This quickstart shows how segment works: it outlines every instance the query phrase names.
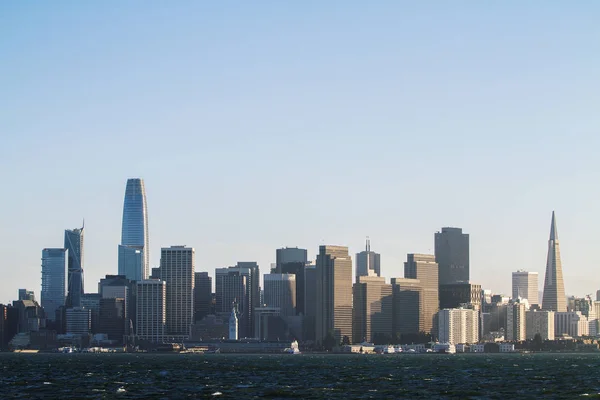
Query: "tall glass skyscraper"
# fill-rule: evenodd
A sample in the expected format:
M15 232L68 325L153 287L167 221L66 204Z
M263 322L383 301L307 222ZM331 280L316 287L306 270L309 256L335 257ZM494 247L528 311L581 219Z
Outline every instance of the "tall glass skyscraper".
M84 292L83 273L83 256L84 236L83 227L79 229L65 230L64 246L67 251L68 291L66 305L68 308L81 306L81 298Z
M42 250L42 276L41 299L41 305L44 309L46 313L47 319L54 321L57 309L65 304L66 261L66 249L62 248L46 248Z
M149 275L149 251L148 218L145 188L143 180L138 178L127 180L124 202L122 225L122 235L121 244L119 247L119 274L124 275L129 279L138 281L139 280L147 279Z

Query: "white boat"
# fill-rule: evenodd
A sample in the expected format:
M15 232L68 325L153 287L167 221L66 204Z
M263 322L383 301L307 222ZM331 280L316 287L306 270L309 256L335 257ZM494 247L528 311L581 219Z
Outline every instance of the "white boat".
M298 342L296 340L291 343L291 347L284 350L285 353L290 354L300 354Z
M59 352L64 353L73 353L74 351L75 350L71 347L62 347L64 348L59 348Z
M394 354L396 352L393 346L388 346L383 349L383 354Z

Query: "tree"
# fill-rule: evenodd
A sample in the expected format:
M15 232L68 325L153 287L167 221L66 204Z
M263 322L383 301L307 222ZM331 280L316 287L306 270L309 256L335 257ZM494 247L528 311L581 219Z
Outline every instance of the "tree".
M324 339L322 344L324 349L327 351L332 351L334 346L336 345L336 341L334 336L332 332L328 332Z

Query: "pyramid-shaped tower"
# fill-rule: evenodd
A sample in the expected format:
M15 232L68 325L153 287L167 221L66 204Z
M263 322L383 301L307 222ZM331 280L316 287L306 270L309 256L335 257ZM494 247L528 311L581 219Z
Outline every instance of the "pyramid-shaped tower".
M544 286L542 308L544 310L560 312L566 312L567 308L562 269L560 254L559 243L557 231L555 213L553 212L550 232L550 236L548 244L548 251Z

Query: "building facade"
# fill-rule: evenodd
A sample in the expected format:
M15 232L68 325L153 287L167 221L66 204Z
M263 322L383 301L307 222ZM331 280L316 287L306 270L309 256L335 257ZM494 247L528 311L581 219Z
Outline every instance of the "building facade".
M538 305L538 273L521 270L512 273L512 298L515 299L519 298L528 300L530 306Z
M346 336L352 344L352 294L353 274L352 261L347 247L341 246L321 245L319 249L316 262L316 341L320 343L330 334L334 337L337 343L341 343Z
M588 318L579 311L572 312L554 312L554 331L555 337L566 336L570 336L575 338L587 336L589 335L589 329Z
M506 313L507 311L506 334L506 340L513 341L522 341L526 340L526 313L528 309L527 305L525 303L517 302L513 302L507 306Z
M212 298L212 278L208 274L208 272L196 272L194 282L194 321L197 322L202 320L206 316L210 314Z
M41 305L46 312L47 320L56 321L56 313L59 308L65 304L66 288L66 249L62 248L46 248L42 250L42 275L41 298Z
M391 282L393 294L393 308L392 335L396 340L400 340L402 335L409 334L417 334L421 332L426 332L425 319L423 309L423 289L419 279L399 278L392 278Z
M68 308L66 311L66 330L67 334L82 335L88 335L91 331L91 318L92 320L91 310L86 308L80 307L76 307L74 308Z
M137 300L136 301L136 319L137 323L135 326L137 336L141 339L153 342L160 342L165 338L166 332L166 312L167 308L166 301L166 282L159 280L143 280L136 283Z
M67 251L67 283L68 289L66 303L67 308L76 307L81 307L81 298L84 293L83 268L84 252L84 227L79 229L65 230L64 247Z
M440 285L450 284L458 282L468 282L470 278L469 238L469 235L463 233L461 228L442 227L441 232L435 232L435 259L439 266L439 281Z
M273 274L264 274L264 302L267 307L278 307L280 310L280 315L284 317L296 316L296 274L281 274L275 273Z
M119 248L119 274L123 274L132 280L140 280L149 278L149 246L148 215L146 195L144 181L138 178L127 180L123 209L121 245Z
M385 283L385 278L376 276L358 276L358 282L354 284L353 291L353 336L354 342L360 342L364 341L371 342L382 342L391 343L392 337L393 303L392 285Z
M542 340L554 340L555 336L554 334L555 328L555 313L552 311L545 311L531 310L526 312L526 336L527 340L533 339L536 334L540 334Z
M168 335L176 337L189 337L191 333L191 327L193 322L194 310L193 290L194 286L195 256L195 249L184 246L171 246L170 248L161 248L160 272L162 281L166 282L166 308L167 322L166 327Z
M371 239L367 238L365 248L365 250L361 252L356 254L356 281L357 283L360 276L374 276L381 277L380 262L380 254L371 251L370 240Z
M304 265L308 262L307 254L307 250L302 248L294 247L286 247L284 248L276 249L276 264L274 272L279 273L287 273L282 270L283 264L296 263L300 263Z
M542 305L542 309L549 311L562 312L566 312L567 308L562 269L557 228L556 223L555 214L553 211L550 232L550 237L548 243L548 251Z
M438 266L433 255L419 254L407 254L407 260L404 264L404 274L405 278L414 279L419 279L422 290L422 303L420 309L420 313L423 317L423 324L422 328L425 333L437 334L436 318L439 308L439 293Z
M459 344L471 344L479 342L479 312L475 310L471 309L455 308L457 309L443 309L438 312L439 330L438 339L440 343Z

